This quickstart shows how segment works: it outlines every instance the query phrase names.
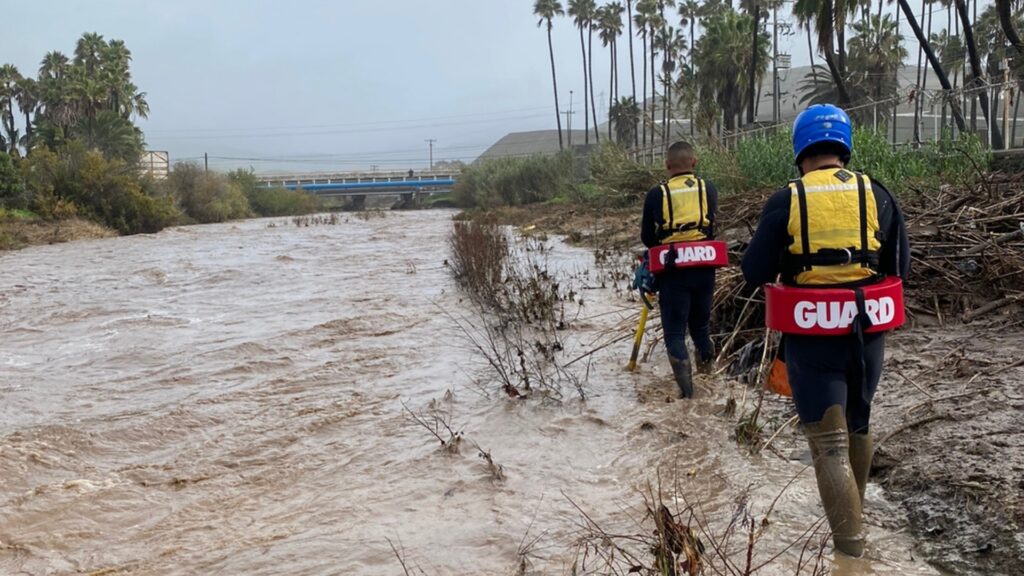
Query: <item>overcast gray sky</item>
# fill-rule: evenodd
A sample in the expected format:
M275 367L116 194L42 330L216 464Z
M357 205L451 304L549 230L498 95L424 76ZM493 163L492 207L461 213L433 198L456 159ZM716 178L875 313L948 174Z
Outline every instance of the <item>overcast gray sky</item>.
M124 40L134 56L132 71L137 85L147 94L152 116L141 123L150 149L170 151L172 160L199 159L207 152L215 169L252 165L257 171L351 169L370 167L421 168L428 164L426 138L436 138L434 158L471 160L507 132L555 128L546 37L532 13L533 0L393 0L389 2L366 0L160 0L40 0L5 3L0 62L12 62L25 74L34 74L45 52L57 49L70 55L83 31ZM582 109L582 71L579 38L569 19L559 19L553 31L562 107L568 107L569 90L575 93L574 109ZM595 36L594 74L600 114L607 108L608 56ZM808 64L806 37L798 34L780 39L780 51L793 53L794 66ZM628 89L628 51L620 45L620 84L624 95ZM935 12L937 24L946 20L944 9ZM582 127L582 113L576 114L573 127Z

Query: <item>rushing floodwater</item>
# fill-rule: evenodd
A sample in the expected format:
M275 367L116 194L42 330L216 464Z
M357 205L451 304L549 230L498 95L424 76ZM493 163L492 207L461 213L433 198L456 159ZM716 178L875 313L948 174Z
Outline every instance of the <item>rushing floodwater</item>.
M471 382L478 366L448 315L465 311L444 266L451 213L434 211L302 228L266 220L176 229L154 235L38 247L0 256L0 574L126 573L133 574L400 574L401 568L388 540L426 574L511 574L521 542L537 539L529 563L538 574L568 574L582 522L569 497L609 532L649 533L640 492L660 469L719 525L729 520L738 493L750 486L753 511L760 513L804 464L773 455L749 456L729 438L734 419L717 416L726 394L702 385L698 402L664 402L671 389L666 362L645 364L636 376L623 371L629 342L595 353L584 404L568 395L563 404L486 397ZM441 453L432 437L403 413L403 402L417 412L452 390L453 422L503 466L508 480L495 484L469 443L458 456ZM821 515L811 472L806 470L779 501L762 544L769 557ZM912 540L878 521L871 528L870 560L842 562L836 574L935 574L911 557ZM578 351L636 313L608 289L583 289L585 306L571 329ZM577 271L593 269L591 253L557 244L553 257ZM875 485L870 486L869 520L897 514ZM760 573L792 574L796 555Z

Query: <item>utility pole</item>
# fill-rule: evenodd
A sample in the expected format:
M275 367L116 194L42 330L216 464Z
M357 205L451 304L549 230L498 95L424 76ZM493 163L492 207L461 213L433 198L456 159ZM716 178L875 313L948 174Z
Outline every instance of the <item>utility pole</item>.
M561 113L566 115L567 124L568 142L568 146L571 151L572 147L572 132L571 117L576 113L573 110L573 92L571 89L570 92L569 110Z
M208 172L208 153L204 153L204 172Z
M429 168L432 172L433 168L433 154L432 152L434 143L438 141L435 139L426 139L425 142L427 142L429 146Z

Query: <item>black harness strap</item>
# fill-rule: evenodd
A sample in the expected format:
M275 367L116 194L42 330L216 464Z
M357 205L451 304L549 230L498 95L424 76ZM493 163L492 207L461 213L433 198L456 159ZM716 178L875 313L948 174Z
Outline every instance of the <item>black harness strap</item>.
M857 173L858 197L860 221L860 238L861 242L860 255L860 261L861 267L870 267L868 255L868 226L866 194L866 187L864 175Z
M856 350L856 361L854 365L854 375L860 386L860 394L866 406L870 404L870 398L868 398L868 377L866 367L866 354L864 340L865 331L874 325L865 311L865 298L862 288L854 288L857 310L857 315L853 321L852 328L857 341Z
M808 271L812 270L812 266L810 250L810 244L808 228L808 213L805 187L802 179L795 181L800 213L801 239L802 252L801 257L802 264L801 266L803 271Z
M697 181L698 187L698 199L699 211L697 223L698 226L703 232L704 228L703 223L705 219L704 194L704 181L698 177Z
M671 235L674 224L673 203L669 187L668 188L667 182L661 185L662 193L668 207L668 221L664 223L664 230L668 233L662 237L665 237Z

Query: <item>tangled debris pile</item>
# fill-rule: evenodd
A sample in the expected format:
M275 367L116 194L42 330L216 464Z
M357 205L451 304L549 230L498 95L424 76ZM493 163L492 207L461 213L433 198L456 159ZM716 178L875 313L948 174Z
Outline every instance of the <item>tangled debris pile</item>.
M970 321L1021 302L1024 296L1024 177L1020 175L997 175L982 181L972 189L945 187L930 194L923 194L910 200L905 207L913 257L913 273L907 284L909 310L916 314L928 314L942 319L951 315L961 315L964 321Z

